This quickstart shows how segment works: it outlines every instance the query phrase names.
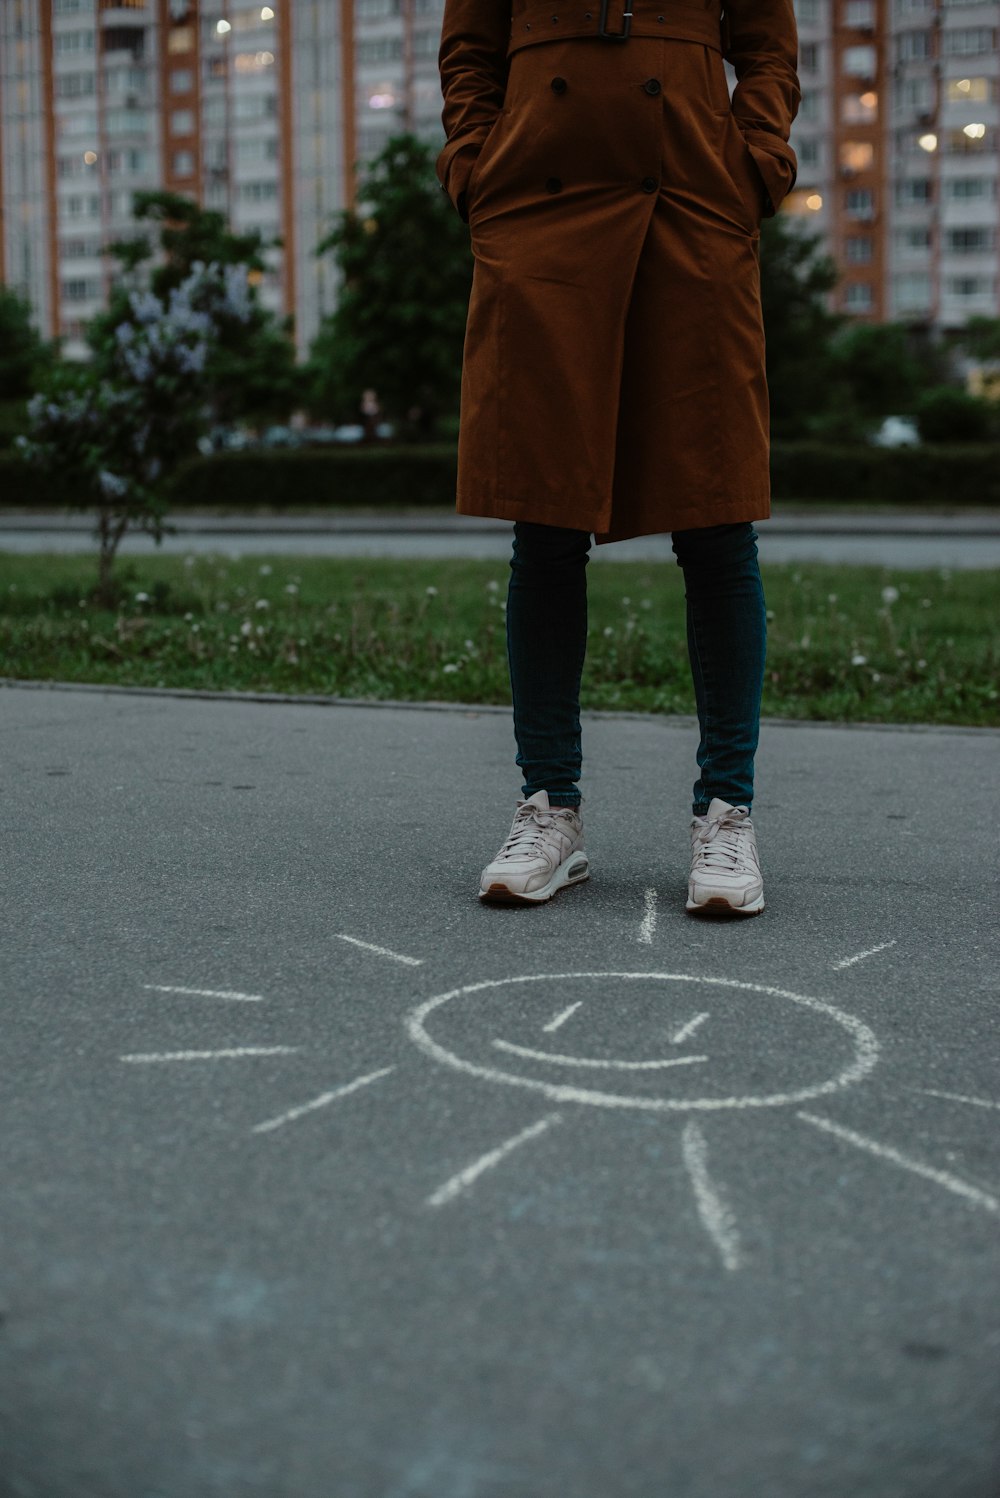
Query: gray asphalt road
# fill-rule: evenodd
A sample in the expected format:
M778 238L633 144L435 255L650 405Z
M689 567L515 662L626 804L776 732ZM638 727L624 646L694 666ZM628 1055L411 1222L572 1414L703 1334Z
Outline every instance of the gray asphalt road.
M410 514L406 516L344 515L337 517L210 517L195 515L173 517L178 533L166 536L160 546L142 534L126 537L121 550L130 555L149 555L160 549L169 554L220 553L236 558L247 555L304 555L350 557L508 559L511 526L470 517ZM1000 568L1000 517L987 512L973 515L787 514L759 524L761 558L775 563L811 561L866 564L907 569L943 568ZM24 517L0 516L0 550L15 552L85 552L93 550L92 528L83 517L51 516ZM669 535L640 538L593 549L597 561L673 560Z
M767 879L768 911L747 924L698 923L682 913L693 729L673 719L587 719L586 823L594 877L539 910L482 909L475 898L478 870L506 832L517 787L506 713L274 705L12 687L3 691L4 1019L0 1406L5 1494L40 1498L996 1498L1000 1173L995 921L997 734L766 726L756 817Z

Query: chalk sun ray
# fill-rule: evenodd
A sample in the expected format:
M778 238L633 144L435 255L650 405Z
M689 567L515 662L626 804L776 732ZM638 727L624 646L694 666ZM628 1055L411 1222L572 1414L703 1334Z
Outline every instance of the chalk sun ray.
M561 1114L554 1113L544 1117L483 1155L453 1176L427 1198L427 1206L439 1207L453 1200L472 1185L478 1177L501 1162L507 1155L532 1139L539 1136L561 1120Z
M799 1111L797 1116L819 1130L824 1131L861 1150L932 1182L979 1207L1000 1216L1000 1199L952 1174L915 1159L892 1147L880 1143L821 1116Z

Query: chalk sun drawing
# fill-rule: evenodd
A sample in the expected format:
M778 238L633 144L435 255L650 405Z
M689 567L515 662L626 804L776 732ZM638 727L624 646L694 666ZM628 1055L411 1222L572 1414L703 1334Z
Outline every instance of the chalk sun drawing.
M727 1272L746 1263L739 1227L725 1189L712 1176L703 1121L712 1113L785 1108L816 1131L928 1182L991 1214L1000 1215L1000 1199L976 1185L803 1107L864 1082L879 1062L879 1043L870 1027L831 1000L734 978L677 972L608 970L526 974L488 979L440 992L418 1002L405 1018L405 1031L419 1053L436 1064L486 1084L522 1090L558 1106L467 1164L427 1197L425 1207L439 1210L463 1196L488 1172L568 1120L579 1107L685 1116L678 1144L700 1221ZM348 1079L253 1126L253 1135L271 1134L376 1084L398 1068L389 1064ZM217 1050L132 1053L119 1058L130 1064L220 1060L295 1053L301 1048L228 1046ZM751 1020L780 1010L789 1044L772 1048L746 1046L748 1010ZM264 1001L262 996L189 987L146 984L146 990L177 996ZM345 935L342 939L369 956L420 967L424 961ZM982 1108L1000 1108L994 1100L922 1089L927 1096ZM628 1055L616 1054L616 1037L628 1036ZM816 1054L834 1058L817 1069Z

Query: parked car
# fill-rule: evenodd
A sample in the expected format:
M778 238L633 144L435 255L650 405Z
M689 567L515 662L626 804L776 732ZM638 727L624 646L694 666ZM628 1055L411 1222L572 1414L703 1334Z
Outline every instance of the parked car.
M872 434L870 441L875 445L882 447L895 447L919 444L921 440L915 419L909 416L898 416L892 415L884 418L879 428Z

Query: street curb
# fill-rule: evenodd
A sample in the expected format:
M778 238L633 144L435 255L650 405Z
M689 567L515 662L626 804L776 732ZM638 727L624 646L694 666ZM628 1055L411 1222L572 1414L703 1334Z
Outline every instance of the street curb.
M384 709L449 713L467 716L493 715L512 716L510 707L492 704L344 698L330 695L291 694L162 688L93 683L76 683L0 677L0 689L83 693L273 705ZM775 718L766 717L761 722L766 727L835 729L848 731L1000 737L1000 729L968 725L906 724ZM633 721L697 728L697 720L691 715L584 709L582 716L586 720Z

